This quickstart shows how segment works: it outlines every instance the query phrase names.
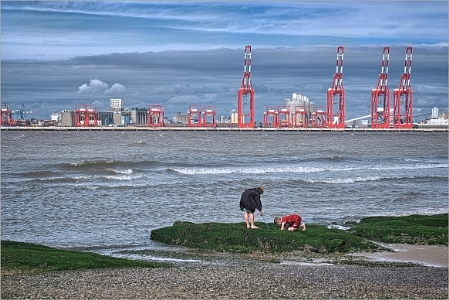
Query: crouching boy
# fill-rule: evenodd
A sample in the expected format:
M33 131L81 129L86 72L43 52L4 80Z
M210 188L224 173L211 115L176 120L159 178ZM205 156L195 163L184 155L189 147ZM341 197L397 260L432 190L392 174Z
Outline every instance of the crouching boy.
M292 231L297 230L300 226L304 232L307 229L303 221L302 223L302 217L296 214L290 214L292 215L288 215L281 217L275 217L274 219L274 223L278 225L281 225L281 230L288 228L289 231Z

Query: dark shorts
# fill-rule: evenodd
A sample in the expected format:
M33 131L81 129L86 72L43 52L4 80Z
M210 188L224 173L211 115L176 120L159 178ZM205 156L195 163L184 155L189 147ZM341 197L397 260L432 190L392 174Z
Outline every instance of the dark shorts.
M250 209L246 208L244 208L244 207L240 209L244 212L254 213L256 211L251 211Z

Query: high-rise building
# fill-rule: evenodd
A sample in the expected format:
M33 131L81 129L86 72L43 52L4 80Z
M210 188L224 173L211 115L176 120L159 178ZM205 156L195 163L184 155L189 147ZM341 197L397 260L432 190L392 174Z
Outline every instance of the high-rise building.
M119 112L123 111L124 109L124 99L120 98L114 98L110 99L110 111Z

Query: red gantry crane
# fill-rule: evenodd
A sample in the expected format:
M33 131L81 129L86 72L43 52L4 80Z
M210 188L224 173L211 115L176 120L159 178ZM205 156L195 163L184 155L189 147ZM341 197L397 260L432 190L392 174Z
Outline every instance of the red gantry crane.
M155 104L151 104L148 106L147 119L148 127L163 127L164 125L164 116L165 108L163 105Z
M390 128L390 91L388 87L388 72L390 51L390 47L384 47L383 51L383 55L381 71L380 75L379 75L376 87L372 89L371 96L371 128Z
M81 104L76 104L75 107L75 126L78 127L94 127L98 126L98 116L95 105Z
M277 114L278 122L278 126L281 127L291 127L291 117L290 108L287 106L278 106L278 116Z
M14 121L13 119L13 115L12 111L6 103L2 103L1 106L1 113L2 121L1 125L8 125L8 126L12 125Z
M252 62L251 55L251 45L245 46L244 61L244 71L241 85L238 91L238 128L254 128L255 122L255 106L254 108L255 100L255 92L252 86L251 79L251 66ZM249 104L248 101L248 96L249 98Z
M394 91L394 128L412 128L412 121L413 116L412 113L413 107L412 94L413 96L412 89L410 83L411 70L412 62L412 54L413 50L412 47L407 47L405 57L404 70L397 88Z
M202 125L204 127L216 127L216 107L211 105L209 106L205 106L202 113L203 114Z
M273 106L267 106L265 111L264 114L263 126L266 127L270 127L270 126L275 128L278 127L278 112L277 107Z
M188 115L188 127L201 127L202 125L202 110L201 105L197 104L194 104L189 106Z
M344 48L342 45L337 48L336 71L334 75L332 84L327 93L327 126L331 128L344 128L345 124L345 92L342 81L343 70Z

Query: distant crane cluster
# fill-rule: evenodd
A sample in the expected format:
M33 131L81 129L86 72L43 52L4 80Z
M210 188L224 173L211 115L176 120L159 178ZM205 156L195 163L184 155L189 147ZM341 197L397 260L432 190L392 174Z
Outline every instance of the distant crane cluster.
M336 68L331 85L327 91L326 108L312 107L305 101L299 95L295 102L285 106L268 106L264 112L263 123L264 127L287 127L344 128L346 123L360 118L346 120L346 94L343 82L344 46L337 46ZM376 85L371 91L371 115L366 116L371 118L371 128L412 128L413 111L412 90L410 83L413 47L407 47L405 56L404 71L397 86L394 90L393 115L391 115L390 98L390 91L388 85L388 77L390 53L390 47L384 47L382 56L381 69ZM235 118L231 117L231 124L237 124L238 128L255 128L255 91L252 85L251 77L252 55L252 47L248 44L244 49L243 75L240 87L237 93L237 113ZM190 105L187 114L187 127L216 127L216 106ZM76 104L74 115L74 122L76 127L98 126L98 116L95 106L84 104ZM33 112L23 105L13 112L6 103L2 103L2 125L13 125L16 120L25 120L26 115ZM150 104L146 113L146 126L151 127L165 127L164 118L165 109L163 105L155 104Z
M284 127L313 127L344 128L346 123L346 93L343 83L344 46L337 47L336 70L331 85L328 89L327 96L326 109L321 109L315 106L311 112L303 101L299 105L285 106L267 106L264 115L263 126ZM393 118L391 118L390 95L388 84L388 74L390 51L390 47L384 47L381 65L381 71L376 85L371 92L371 128L412 128L413 114L412 89L410 83L413 47L406 47L404 70L397 88L394 91L394 97ZM254 90L251 84L251 46L245 46L244 72L241 86L238 92L238 128L254 128ZM249 103L242 100L242 95L250 95ZM245 104L249 107L248 113L243 112ZM249 122L244 123L245 118L249 118Z
M263 127L289 127L344 128L346 123L346 93L343 83L344 46L337 46L336 69L331 85L328 89L327 94L326 108L314 107L312 111L303 101L291 106L268 106L264 112ZM404 70L398 86L394 91L394 97L393 118L391 117L390 92L388 85L388 74L390 51L390 47L384 47L381 65L381 71L376 85L371 92L371 128L412 128L413 115L412 100L412 89L410 83L412 56L412 47L407 47L406 52ZM242 80L237 95L237 118L236 123L239 128L255 128L255 91L251 83L252 48L248 44L244 50L244 67ZM201 106L191 105L189 109L188 126L216 126L215 117L215 106L211 111L212 121L206 122L202 114L207 114L208 110L201 111ZM190 120L199 120L194 123Z
M393 115L393 119L391 118L390 99L390 91L388 87L388 72L390 49L389 47L385 47L383 51L383 55L381 72L378 79L376 87L372 90L371 113L371 128L388 128L392 125L398 128L411 128L413 116L412 111L413 107L412 96L413 95L410 83L412 60L412 55L413 51L412 47L407 47L406 50L404 66L404 70L397 88L393 92L394 98ZM394 124L390 124L392 120Z
M22 102L22 104L18 109L14 110L11 109L6 103L2 103L1 106L1 113L2 121L1 125L3 126L5 125L9 126L17 124L18 125L27 125L27 121L29 122L27 119L28 114L34 114L34 111L29 109Z

